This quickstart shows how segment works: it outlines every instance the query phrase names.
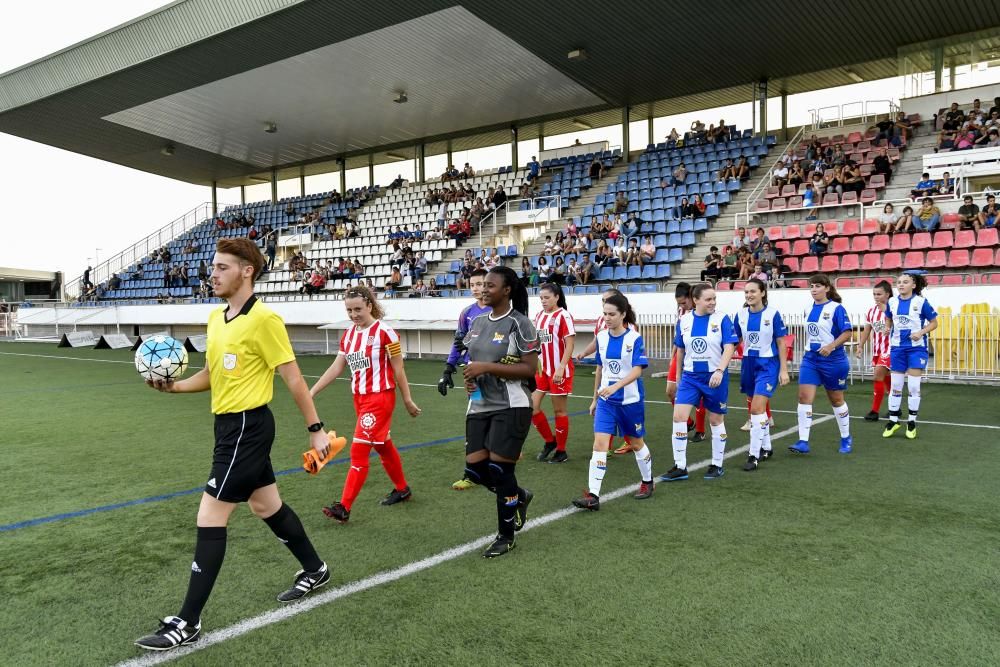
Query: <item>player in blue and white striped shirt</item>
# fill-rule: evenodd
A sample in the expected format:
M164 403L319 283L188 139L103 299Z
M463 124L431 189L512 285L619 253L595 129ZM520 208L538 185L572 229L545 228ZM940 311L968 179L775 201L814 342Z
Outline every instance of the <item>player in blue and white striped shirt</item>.
M726 437L724 417L727 411L728 393L728 365L734 353L737 339L732 322L728 315L716 312L716 292L710 284L700 283L693 287L694 310L685 314L678 322L674 342L676 349L678 367L682 369L673 414L673 446L675 466L662 478L666 481L687 480L687 422L693 408L703 402L712 432L712 461L705 474L704 479L714 479L722 476Z
M848 455L852 450L849 410L844 397L850 370L849 360L842 346L853 336L853 330L840 296L830 280L825 274L815 274L809 278L810 292L814 302L806 316L806 337L805 350L799 372L798 421L799 441L788 449L794 453L807 454L810 450L808 442L812 423L813 407L817 387L822 384L826 390L837 421L841 437L839 452Z
M743 342L744 351L741 366L741 391L750 398L751 441L748 459L743 469L747 471L755 470L760 460L771 456L770 426L766 409L767 403L779 384L783 386L789 383L785 338L788 333L780 313L767 303L767 289L764 282L756 278L748 281L745 288L746 306L738 312L735 321L736 336Z
M594 398L589 410L594 417L594 446L589 471L588 493L572 501L576 507L596 511L600 508L599 496L606 468L611 437L620 431L633 451L641 476L640 488L634 497L638 499L650 498L654 489L651 454L645 442L644 386L641 376L648 363L642 337L634 327L636 322L635 315L626 297L614 293L606 298L603 305L603 317L608 327L598 333L596 339L596 360L599 365L595 377Z
M916 421L920 403L920 389L922 374L928 363L927 335L937 328L937 313L922 294L927 282L921 272L906 272L897 279L898 295L889 298L886 308L886 318L890 323L890 354L891 388L889 400L889 420L883 432L884 439L890 437L901 427L900 422L903 382L905 374L908 391L908 419L906 437L913 440L917 435Z

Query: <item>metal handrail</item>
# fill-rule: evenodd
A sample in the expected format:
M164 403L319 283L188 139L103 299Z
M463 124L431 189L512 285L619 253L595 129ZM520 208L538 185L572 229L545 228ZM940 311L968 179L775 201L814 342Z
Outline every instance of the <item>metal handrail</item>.
M869 105L887 103L890 116L900 110L899 105L891 99L877 99L875 100L858 100L837 105L830 105L808 110L811 116L811 131L822 129L824 122L828 123L825 127L843 127L847 118L860 118L862 122L867 122L869 118L873 118L879 115L879 112L869 112ZM822 111L832 110L836 112L835 118L824 121ZM862 106L859 114L849 115L846 110L858 105Z
M767 168L763 176L754 189L749 192L747 200L745 217L749 220L752 213L752 208L761 195L765 193L770 184L772 172L784 155L782 151ZM786 144L790 146L799 144L804 135L806 126L802 126L796 133ZM736 213L734 216L734 222L736 229L739 225L740 214Z
M215 215L210 201L200 204L124 250L92 268L90 279L96 285L108 280L112 274L117 273L134 263L149 255L152 250L163 246L182 234ZM79 277L65 285L64 292L69 296L75 297L81 294L82 274Z

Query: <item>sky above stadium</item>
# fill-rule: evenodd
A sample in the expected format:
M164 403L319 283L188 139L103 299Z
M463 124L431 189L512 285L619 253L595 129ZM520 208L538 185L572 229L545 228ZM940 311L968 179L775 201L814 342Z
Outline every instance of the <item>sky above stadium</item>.
M67 282L79 276L88 263L95 265L120 252L199 205L210 200L210 188L175 181L0 133L0 181L4 195L4 228L8 236L0 246L0 266L40 270L65 271ZM0 72L9 71L170 3L160 0L92 0L83 3L70 0L35 0L7 13L0 25ZM837 89L818 91L789 98L789 125L808 123L808 109L851 100L897 98L903 90L894 84L887 87L885 82L868 82ZM659 140L674 126L683 129L697 116L708 122L721 116L743 128L750 125L750 104L654 120L654 131ZM607 140L613 145L622 143L620 125L547 138L547 149L571 144L577 137L585 142ZM477 169L510 163L509 147L495 147L454 154L453 161L460 165L469 160ZM414 164L410 161L376 168L376 182L388 183L398 172L411 179ZM338 186L335 175L307 178L307 190L314 193ZM268 184L247 187L248 202L269 198ZM444 155L427 158L427 173L434 176L444 170ZM632 149L645 144L645 125L641 122L632 127ZM348 188L367 182L367 169L348 171ZM769 127L780 122L780 99L769 101ZM298 194L298 180L279 183L279 197ZM239 202L239 190L219 191L220 204ZM519 147L523 162L537 149L537 141Z

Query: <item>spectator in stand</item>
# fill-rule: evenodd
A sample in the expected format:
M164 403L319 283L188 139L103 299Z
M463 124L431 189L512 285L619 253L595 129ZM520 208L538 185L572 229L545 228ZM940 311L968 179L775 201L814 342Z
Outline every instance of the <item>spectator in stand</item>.
M895 213L892 203L886 203L878 219L878 234L891 234L897 231L897 225L899 222L900 216Z
M806 189L803 195L802 204L802 208L813 208L816 204L817 196L812 182L806 184ZM810 211L804 220L816 220L816 215L815 211Z
M977 147L983 148L986 147L1000 147L1000 124L997 126L989 128L987 133L984 133L983 135L977 143Z
M732 158L727 158L724 165L718 171L718 182L724 182L728 179L736 177L736 169L734 164Z
M427 295L428 289L423 280L421 279L416 281L416 283L411 288L408 296L411 298L418 298L423 297Z
M737 230L735 235L732 240L731 245L735 251L736 251L749 246L749 241L746 235L747 232L746 227L739 227Z
M772 185L780 188L787 184L789 179L789 166L783 161L778 163L774 170L772 172Z
M736 178L743 182L749 180L750 176L750 167L746 156L741 156L736 166Z
M464 166L461 176L467 179L475 178L475 171L473 167L467 161Z
M629 202L627 195L624 191L620 191L617 195L614 204L610 213L618 215L625 213L627 210Z
M727 245L724 249L722 257L721 272L721 279L727 279L731 281L737 279L739 272L739 268L738 264L739 258L732 245Z
M596 181L603 177L604 171L604 167L599 156L596 155L589 168L589 176L592 181Z
M580 234L575 238L572 250L575 253L588 252L590 248L588 236L584 234Z
M305 294L311 290L312 278L312 271L305 271L301 279L301 283L297 291L301 294Z
M843 190L847 192L853 192L860 195L865 186L865 181L860 171L859 167L849 162L843 167Z
M919 231L924 231L933 232L940 223L941 212L939 208L934 204L934 200L930 197L925 197L920 208L913 219L913 226Z
M780 162L784 164L786 167L790 167L796 159L795 154L795 148L789 147L785 153L780 157Z
M814 233L810 239L809 244L809 250L812 255L820 256L827 253L830 241L829 236L825 231L823 223L817 223Z
M890 145L899 146L901 142L897 134L897 126L895 118L887 117L887 118L875 124L871 129L878 131L878 135L875 141L875 145L881 145L884 140L886 146Z
M891 178L892 174L891 162L888 156L886 147L882 147L879 151L878 155L873 159L873 175L879 174L884 176L886 184L888 184Z
M131 276L131 280L144 280L144 271L143 267L141 263L136 265L136 269Z
M684 185L688 172L685 163L681 162L672 172L672 180L671 185L675 186Z
M640 261L642 264L650 262L655 258L656 251L656 247L653 243L651 236L647 234L643 238L643 243L640 248Z
M82 284L84 288L89 289L94 287L91 277L92 266L88 265L84 272L82 280Z
M265 254L267 258L266 269L271 270L274 264L276 255L276 235L271 234L267 239L265 247Z
M587 285L591 278L593 271L593 265L588 255L584 254L577 269L576 276L578 282L582 285Z
M563 257L560 256L555 258L554 264L550 276L551 282L561 285L567 285L567 277L566 273L567 267Z
M772 273L772 269L778 266L779 264L777 256L770 243L765 243L758 259L764 271L770 276Z
M309 288L306 290L308 294L317 294L326 288L327 278L322 271L314 271L311 279Z
M696 141L701 141L705 139L706 128L704 123L699 120L694 120L690 126L690 136Z
M936 185L936 195L954 195L954 179L951 178L949 171L943 172L942 179Z
M545 257L541 256L538 258L537 273L537 278L540 283L549 282L552 275L552 269Z
M705 258L703 264L703 268L700 273L700 280L703 282L707 280L711 281L713 284L721 278L723 265L722 256L719 254L717 246L711 246L709 254Z
M556 247L556 244L551 235L546 235L543 247L540 254L544 256L552 256L558 254Z
M633 237L628 240L628 244L624 262L626 266L643 266L643 257L639 247L637 239Z
M755 259L756 259L763 248L764 244L771 242L766 235L762 227L758 227L755 231L755 235L747 247Z
M935 152L953 149L957 140L957 134L965 120L961 111L957 110L957 104L952 104L953 109L946 114L939 133Z
M915 201L920 198L934 195L938 193L938 186L937 182L931 179L928 172L924 172L921 176L921 180L917 182L913 190L911 190L911 199Z
M621 231L623 235L629 238L635 236L639 233L640 223L636 216L635 212L628 213L628 219L622 224Z
M965 195L963 199L963 205L958 209L959 221L959 229L978 229L980 225L980 208L974 203L972 195Z
M752 253L750 252L749 248L741 248L737 253L738 258L739 276L739 280L748 280L752 272L754 264Z
M575 257L571 257L565 266L565 284L568 286L573 286L577 281L577 274L579 267Z
M695 194L691 206L693 210L693 217L698 218L703 217L707 209L707 207L702 198L701 194Z
M499 212L507 200L507 196L503 185L498 185L493 197L492 201L494 209L495 209Z
M163 287L169 290L170 286L171 288L173 274L172 269L173 268L170 264L164 263L163 268Z
M986 204L980 212L976 228L979 229L996 226L998 219L998 208L994 194L988 194L986 200Z
M387 189L397 189L401 187L405 181L404 180L400 173L390 184Z
M536 180L540 175L541 165L537 160L537 156L532 156L531 161L527 164L528 170L527 180L532 181Z
M963 131L959 133L958 140L954 150L968 150L973 148L977 139L976 131L968 130L970 131Z
M756 262L751 273L749 277L751 279L755 279L760 280L766 284L769 280L769 276L767 272L765 272L762 266L759 262Z
M600 241L593 261L597 269L602 269L605 265L614 267L617 263L617 261L613 256L611 249L605 241Z
M672 128L671 132L665 137L665 141L667 148L674 148L679 140L680 136L676 128Z
M471 258L466 257L460 267L458 275L456 277L456 287L460 290L469 289L471 274L475 271L476 267Z
M111 277L108 282L108 289L113 290L119 290L121 283L121 279L117 273L113 273Z
M843 150L842 144L837 144L834 149L830 157L829 161L832 166L843 166L846 162L846 156Z
M624 236L619 236L615 238L615 243L612 249L612 252L617 264L625 265L627 255L627 248Z
M431 298L437 298L442 296L439 288L436 282L436 279L432 277L429 281L426 295Z
M906 206L900 215L899 220L897 223L895 232L897 233L901 232L908 233L913 229L914 223L914 212L911 206Z
M392 292L400 286L402 282L402 275L398 267L392 267L390 274L385 283L385 292Z
M689 219L695 217L696 210L689 202L688 197L682 197L680 203L674 208L674 216L678 219Z
M416 281L424 276L427 271L427 261L424 252L420 250L417 254L412 265L411 274L412 279Z

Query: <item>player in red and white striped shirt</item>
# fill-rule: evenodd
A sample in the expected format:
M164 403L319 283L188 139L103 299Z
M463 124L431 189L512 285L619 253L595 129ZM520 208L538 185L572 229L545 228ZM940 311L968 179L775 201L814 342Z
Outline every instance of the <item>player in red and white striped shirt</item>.
M861 360L865 352L865 345L871 337L872 345L872 364L874 371L874 394L871 410L864 418L869 421L878 421L880 408L885 394L891 390L889 324L885 317L886 304L893 293L891 284L884 280L877 283L873 289L873 296L876 305L867 312L865 325L855 352L856 356Z
M539 461L545 461L555 451L550 462L559 463L567 461L566 444L569 432L569 420L567 408L567 398L572 391L574 373L573 352L576 332L572 315L568 312L564 293L558 284L546 283L539 288L539 293L542 309L535 317L534 321L540 343L539 368L535 378L536 388L532 396L532 421L545 443L537 457ZM555 416L555 436L551 430L546 416L542 409L542 402L546 393L550 395Z
M394 490L384 497L380 504L390 505L407 500L412 496L403 471L400 456L391 439L390 430L397 386L410 416L415 417L422 411L412 400L404 369L401 346L397 332L380 320L385 314L371 290L360 285L345 292L344 304L352 325L343 334L336 359L310 391L314 397L338 377L347 366L351 371L351 386L357 419L351 450L351 465L340 501L322 509L325 514L343 524L348 521L352 505L364 484L368 474L371 449L375 449L394 486Z

